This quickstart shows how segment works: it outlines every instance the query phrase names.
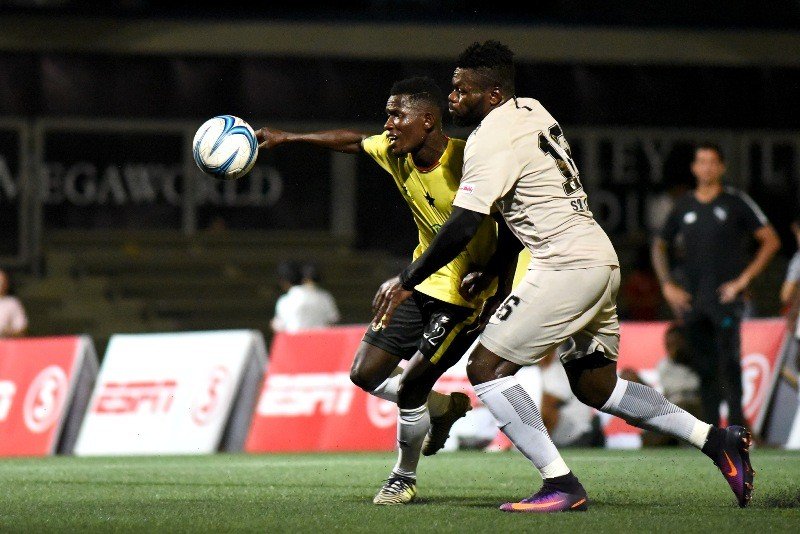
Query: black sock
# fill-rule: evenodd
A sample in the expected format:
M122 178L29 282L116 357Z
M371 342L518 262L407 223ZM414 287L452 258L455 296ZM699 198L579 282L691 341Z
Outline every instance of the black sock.
M569 493L581 486L577 477L570 471L569 473L558 477L548 478L544 480L544 486L548 488Z
M719 452L722 447L724 435L724 430L712 425L705 443L702 448L701 451L713 460L718 459Z

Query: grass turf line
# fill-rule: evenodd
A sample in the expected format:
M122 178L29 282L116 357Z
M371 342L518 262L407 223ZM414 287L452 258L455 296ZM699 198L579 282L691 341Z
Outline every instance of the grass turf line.
M564 450L565 459L584 484L590 496L590 512L550 515L507 514L496 510L500 503L525 497L539 487L540 480L520 453L451 452L422 460L419 472L419 502L405 507L377 507L370 501L394 463L394 454L219 455L196 457L161 457L0 459L0 531L124 531L215 532L242 531L276 532L367 531L468 532L556 531L573 532L726 532L795 531L800 522L800 453L763 449L755 450L756 488L751 506L743 511L736 506L732 493L714 465L697 451L689 449L625 451Z

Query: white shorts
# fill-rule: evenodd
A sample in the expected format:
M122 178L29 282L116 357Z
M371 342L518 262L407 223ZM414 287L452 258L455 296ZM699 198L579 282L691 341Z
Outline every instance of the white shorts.
M568 339L573 338L579 346L604 351L606 358L617 360L619 345L619 325L616 307L616 299L620 283L619 267L601 266L566 270L530 270L491 318L480 338L480 343L498 356L521 365L532 365L539 361L549 350L553 349Z

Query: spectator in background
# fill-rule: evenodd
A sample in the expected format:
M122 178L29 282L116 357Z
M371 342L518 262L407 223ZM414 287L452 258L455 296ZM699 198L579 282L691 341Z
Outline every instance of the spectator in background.
M687 337L692 354L692 367L700 377L704 420L714 424L719 421L719 406L726 399L729 409L729 422L733 425L746 425L742 409L742 394L740 325L744 309L743 294L755 277L763 271L780 247L779 238L760 208L743 192L722 185L725 166L723 154L717 144L703 143L696 148L691 168L697 182L695 189L678 200L652 246L653 267L659 279L664 296L678 320L685 324ZM685 254L683 259L685 280L681 283L672 277L667 252L669 245L682 235ZM753 237L759 246L754 256L748 255L745 240Z
M321 301L327 302L327 307L329 311L330 319L331 324L338 322L340 318L340 314L334 298L331 293L320 286L321 280L316 264L309 262L302 266L303 283L305 287L315 292Z
M319 289L312 281L310 285L304 282L303 270L296 262L283 262L278 265L277 273L279 285L285 293L277 300L275 315L271 322L272 331L294 333L299 331L330 326L339 320L339 312L330 294L326 291Z
M780 290L780 300L786 314L788 323L787 326L788 330L794 332L796 337L798 333L798 309L800 306L800 287L797 286L800 281L800 218L793 220L790 226L791 230L795 237L797 243L798 249L790 260L785 278Z
M702 407L700 399L700 378L690 366L692 356L688 350L684 329L674 322L665 332L664 339L666 354L657 367L658 379L664 395L669 401L697 417L701 415ZM658 433L646 431L642 436L643 446L651 446L679 445L678 440Z
M28 322L27 317L23 306L19 299L13 296L13 288L11 280L8 274L4 271L0 269L0 338L15 337L23 336L27 332Z
M578 400L572 391L567 375L554 350L550 351L540 362L541 369L542 389L541 416L554 444L560 447L572 446L579 447L604 446L604 437L601 427L599 417L594 409Z
M652 270L649 259L649 249L645 247L638 248L633 270L625 277L620 291L624 305L623 311L626 319L638 321L653 321L659 318L659 311L662 300L658 279Z

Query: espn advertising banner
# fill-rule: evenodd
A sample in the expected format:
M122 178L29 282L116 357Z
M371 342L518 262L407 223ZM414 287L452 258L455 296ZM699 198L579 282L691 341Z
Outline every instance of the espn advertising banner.
M397 412L396 404L370 395L353 384L350 379L350 370L355 353L363 337L367 324L314 330L294 334L280 333L275 336L270 352L270 361L245 447L246 452L357 451L389 451L395 449ZM480 406L466 375L466 356L440 378L434 389L443 393L458 391L469 394L475 406ZM525 380L526 387L535 398L541 398L538 369L533 369L533 380ZM460 423L462 432L471 433L477 423L469 420L473 410Z
M91 339L86 336L8 339L0 340L0 456L43 456L57 453L71 453L97 371L97 359Z
M111 338L75 449L77 455L116 455L197 454L241 450L266 359L263 337L260 332L247 330L125 335L115 335Z
M784 318L768 318L744 320L741 329L741 346L743 394L742 404L745 417L756 432L760 431L779 370L778 361L786 335L786 323ZM622 322L620 333L620 352L618 362L618 373L622 373L624 369L632 369L647 383L657 388L660 386L656 369L660 360L665 357L664 335L669 325L665 322ZM612 447L615 436L640 434L640 430L628 425L619 418L612 418L604 429Z
M368 394L350 382L349 372L354 355L367 327L359 325L328 328L291 334L279 333L274 337L270 352L270 361L245 447L246 452L352 451L375 450L391 450L395 443L396 405Z
M393 403L373 397L351 383L349 373L353 357L367 327L360 325L317 330L294 334L279 333L273 340L270 362L245 446L246 452L273 452L391 450L395 448L396 407ZM751 422L760 424L778 371L776 363L786 328L782 319L757 319L745 321L742 327L742 358L745 414ZM658 387L656 366L665 355L663 340L668 322L639 323L626 322L621 324L621 341L618 372L628 369L635 371L649 384ZM628 425L621 419L608 416L604 424L608 447L616 448L638 447L640 430ZM441 377L435 389L442 392L461 391L470 395L474 406L480 406L466 376L466 357ZM537 368L532 367L520 378L533 399L541 399L541 384Z

